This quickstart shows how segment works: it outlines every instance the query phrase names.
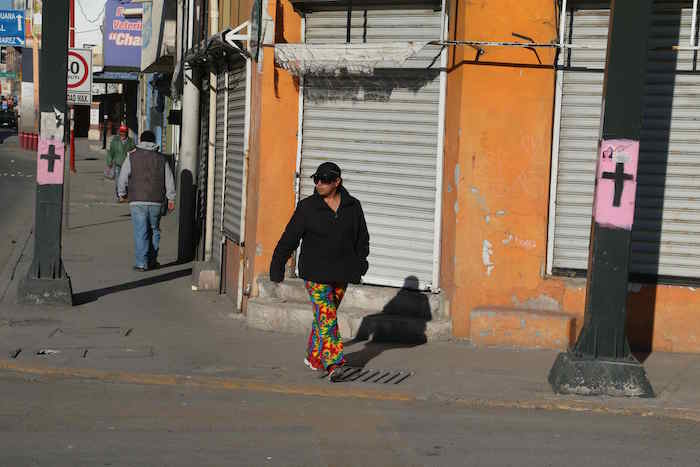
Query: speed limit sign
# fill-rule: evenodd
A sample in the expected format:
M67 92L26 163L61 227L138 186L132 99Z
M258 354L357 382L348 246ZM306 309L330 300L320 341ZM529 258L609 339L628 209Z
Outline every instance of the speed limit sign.
M68 53L67 90L67 100L68 104L79 105L90 105L92 101L92 49L83 49L71 48Z

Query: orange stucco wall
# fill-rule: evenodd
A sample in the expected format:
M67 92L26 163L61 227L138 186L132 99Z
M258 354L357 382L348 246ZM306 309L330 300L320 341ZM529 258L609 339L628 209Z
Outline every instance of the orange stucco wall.
M489 46L477 60L477 51L469 46L450 49L448 76L443 197L443 222L441 262L441 284L449 301L455 337L469 336L469 312L479 306L523 306L564 311L582 318L585 298L585 281L545 276L552 131L555 82L554 53L551 49L532 50ZM628 327L631 343L638 348L651 347L655 350L700 352L700 320L694 316L698 301L696 292L692 288L650 285L630 291ZM546 0L461 0L451 5L449 39L496 41L518 40L511 33L523 35L541 43L555 40L558 20L553 1ZM576 319L578 331L584 320Z
M273 250L293 210L295 197L294 191L297 147L298 107L298 82L285 71L276 69L274 65L274 48L263 47L262 71L258 71L258 63L252 62L251 123L248 162L248 178L245 239L244 289L248 289L249 295L256 296L256 279L261 274L267 274ZM286 0L269 2L268 12L274 20L275 28L274 38L276 42L301 42L301 19Z

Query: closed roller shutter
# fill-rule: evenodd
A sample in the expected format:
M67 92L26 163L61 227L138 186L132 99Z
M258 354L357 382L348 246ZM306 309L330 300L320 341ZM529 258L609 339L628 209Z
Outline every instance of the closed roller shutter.
M314 187L310 176L321 162L328 160L338 163L342 167L344 184L351 193L362 202L370 235L370 268L364 280L368 283L401 287L408 276L416 276L422 289L433 285L436 252L434 248L436 211L438 124L440 85L439 72L428 68L433 62L438 68L440 48L429 46L399 69L377 70L372 76L306 77L304 81L304 97L301 168L301 197L312 194ZM434 40L440 39L440 13L432 10L353 10L351 42L388 42ZM315 12L306 16L306 43L344 43L346 38L346 12Z
M217 268L221 267L222 249L222 224L223 194L225 149L224 145L226 106L226 71L220 71L217 73L216 86L217 92L216 101L215 154L214 187L214 204L213 229L212 236L213 240L212 247L212 257Z
M677 44L688 45L692 18L692 2L658 1L654 3L644 113L642 127L636 210L632 236L631 273L678 277L698 277L700 264L700 131L700 75L698 71L696 52L691 51L673 52L670 47ZM575 50L560 54L560 66L564 67L555 209L554 247L552 264L555 269L586 270L587 264L597 146L600 125L604 63L609 14L608 3L575 3L567 22L569 29L568 40L575 44L598 44L597 50Z
M223 225L225 236L235 242L240 243L241 237L241 222L243 191L244 163L244 143L247 77L246 76L246 60L241 60L233 64L229 73L227 121L226 170Z

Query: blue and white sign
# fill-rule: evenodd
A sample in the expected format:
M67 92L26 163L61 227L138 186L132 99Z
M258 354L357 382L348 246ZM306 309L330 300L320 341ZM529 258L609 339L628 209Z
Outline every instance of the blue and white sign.
M24 11L18 10L0 10L0 45L5 46L25 46L25 15Z

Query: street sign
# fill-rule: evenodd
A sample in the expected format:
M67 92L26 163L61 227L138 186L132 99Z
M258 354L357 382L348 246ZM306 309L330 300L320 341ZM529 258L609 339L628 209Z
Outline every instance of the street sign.
M81 49L71 48L68 53L67 97L68 104L79 105L90 105L92 101L92 53L91 49Z
M24 11L18 10L0 10L0 45L5 46L25 46L25 16Z

